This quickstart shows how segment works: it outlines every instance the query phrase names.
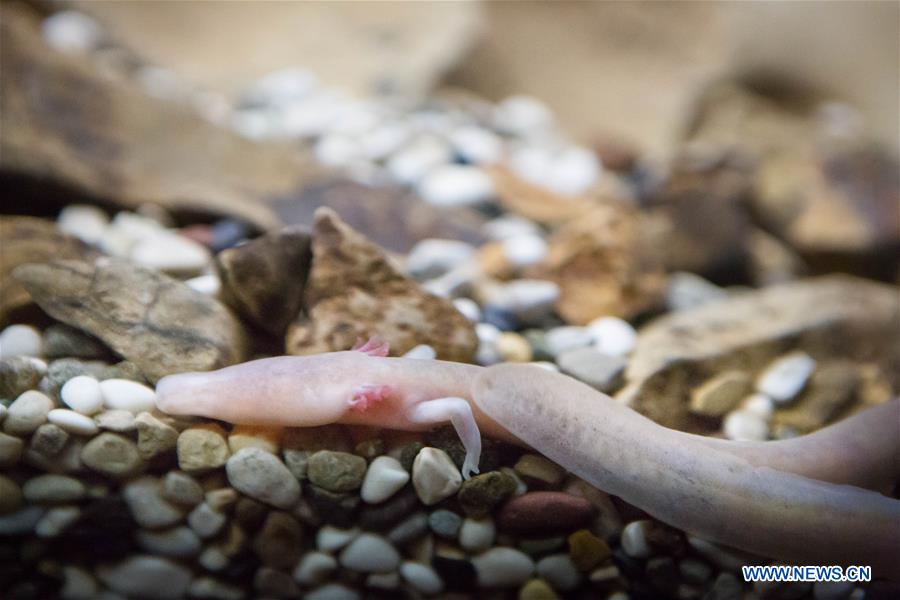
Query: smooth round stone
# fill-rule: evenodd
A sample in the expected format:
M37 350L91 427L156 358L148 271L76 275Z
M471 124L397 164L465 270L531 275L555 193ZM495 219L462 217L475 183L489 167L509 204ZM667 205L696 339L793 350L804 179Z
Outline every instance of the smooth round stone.
M766 395L779 404L785 404L793 400L805 386L816 367L816 361L803 352L795 352L784 356L771 363L759 376L756 383L756 390Z
M137 382L125 379L108 379L99 383L105 407L114 410L127 410L135 414L152 411L155 407L156 396L154 390Z
M295 581L305 586L312 586L322 583L328 579L338 566L337 560L332 556L324 552L307 552L293 570L292 575Z
M594 152L584 148L574 146L565 149L553 157L552 162L542 181L535 182L559 194L574 196L584 193L597 182L601 175L601 166Z
M100 430L94 420L88 416L72 410L64 409L52 409L47 416L49 422L72 434L89 436L97 433Z
M54 407L53 401L43 393L33 390L29 390L20 395L8 408L7 415L3 421L3 429L6 433L23 436L31 434L41 425L47 422L47 415Z
M182 526L160 531L138 530L135 534L135 539L142 549L153 554L176 558L182 558L194 556L199 553L202 548L202 542L195 532L190 528Z
M532 576L535 566L531 558L521 551L506 547L495 547L473 558L472 563L475 568L479 585L485 588L511 587L520 585Z
M666 304L670 311L685 310L713 302L719 301L728 298L728 292L694 273L681 272L669 274L666 292Z
M128 506L133 517L140 526L149 529L160 529L170 527L180 522L185 514L182 507L172 504L161 495L162 487L158 479L151 476L144 476L127 483L122 489L122 496Z
M470 322L475 323L479 322L481 319L481 309L477 303L469 298L457 298L452 301L455 308L467 318Z
M482 231L487 238L497 241L502 241L510 238L524 236L540 236L541 232L540 228L533 222L523 217L512 214L507 214L489 221L482 226Z
M136 429L135 421L135 415L129 411L121 410L106 410L94 416L94 420L99 428L121 433L127 433Z
M303 595L304 600L359 600L361 597L359 593L343 584L337 583L330 583L317 588Z
M555 327L547 331L545 339L545 345L548 352L555 357L567 351L587 347L593 342L593 338L586 328L577 326L562 326Z
M42 340L41 333L33 327L26 325L17 325L7 326L0 334L0 358L6 359L18 356L39 357L42 351Z
M400 565L400 556L396 549L382 537L372 534L364 533L353 540L341 553L339 559L340 564L345 568L360 572L389 572L395 570Z
M474 164L491 164L499 162L503 155L503 141L498 135L484 128L473 126L465 126L454 130L449 136L449 140L456 153L466 162Z
M13 536L31 533L46 511L43 507L30 505L13 512L0 516L0 536Z
M66 529L77 521L81 515L81 509L76 506L64 506L49 509L35 526L35 534L41 538L51 538L59 536Z
M554 554L540 559L536 566L538 575L550 583L556 589L562 591L570 591L577 587L581 581L581 575L568 554Z
M565 373L603 392L611 392L620 386L627 363L623 357L606 355L590 347L583 347L564 351L557 358L558 367Z
M62 475L47 474L31 478L22 487L24 498L30 502L41 503L71 502L85 498L86 488L82 482L74 478Z
M399 571L402 578L415 589L422 594L431 595L440 593L443 589L443 582L438 574L431 567L417 562L409 561L404 561L401 565Z
M653 555L654 551L648 539L648 535L654 524L648 520L639 520L630 522L623 528L621 536L621 544L622 548L627 555L634 558L645 559Z
M143 465L136 444L129 439L113 433L104 432L87 442L81 452L81 459L86 466L100 473L113 477L125 477L134 473Z
M496 348L504 362L527 362L531 361L533 357L531 347L528 341L521 335L515 332L502 332L498 337L496 343Z
M418 185L418 191L424 200L432 205L450 207L477 204L490 200L494 195L494 188L493 183L489 175L479 168L461 165L446 165L437 168L427 174Z
M493 520L489 517L478 519L467 518L463 522L459 534L459 542L461 547L470 552L477 552L485 550L493 545L496 533L496 529Z
M258 105L268 104L273 105L293 104L308 98L310 94L314 92L319 85L318 78L310 70L300 67L287 67L270 72L256 81L245 91L241 99L248 103Z
M757 413L744 410L736 410L725 416L723 423L723 432L726 438L738 441L763 441L767 439L769 431L768 426L764 418L760 417Z
M206 295L216 297L221 289L221 281L215 274L205 274L186 280L184 283L194 290Z
M565 477L566 471L542 455L530 454L523 454L516 463L514 467L515 472L524 480L535 484L553 488L559 486Z
M4 515L16 511L22 506L23 496L21 488L15 481L0 473L0 515Z
M193 575L189 569L168 559L147 555L135 555L112 566L105 566L98 569L97 573L103 583L117 593L130 597L150 597L165 600L176 600L184 596L191 582Z
M693 413L714 417L721 417L735 408L751 389L751 381L748 375L740 371L730 370L719 374L709 379L691 391L689 408Z
M70 565L62 566L63 581L63 585L60 591L60 597L64 600L93 600L98 597L99 587L92 574L82 568Z
M524 95L514 95L505 99L494 108L493 125L502 132L523 136L527 136L544 132L553 126L554 120L552 113L546 105L536 98Z
M445 538L456 539L463 521L462 517L456 513L445 509L440 509L433 512L429 515L428 522L430 529L436 534Z
M214 546L207 546L197 558L197 562L206 570L216 572L221 571L227 567L229 562L229 558L220 547Z
M208 577L198 577L191 582L188 592L190 597L217 600L244 600L247 596L242 588Z
M207 503L203 502L195 507L188 515L187 520L188 524L193 531L201 538L207 539L213 537L222 530L227 520L226 515L214 509Z
M498 528L502 531L516 534L531 535L548 535L564 533L588 526L596 511L588 500L567 493L551 491L536 491L513 497L503 505L496 517Z
M97 48L102 42L104 35L102 27L92 18L81 12L74 10L65 10L50 15L41 22L41 30L43 38L48 45L56 50L68 54L86 53Z
M103 409L103 397L100 384L94 377L79 375L67 381L61 388L60 395L63 402L73 410L84 415L93 415Z
M214 425L190 427L180 433L176 443L177 455L179 466L182 470L191 473L201 472L220 467L226 464L229 458L230 452L223 430L219 427ZM255 448L260 452L266 451Z
M340 528L330 525L325 525L318 530L316 537L316 547L320 550L328 552L333 552L342 548L359 535L359 529L355 528L345 529Z
M414 277L421 279L430 279L441 275L460 265L470 261L474 255L476 249L470 244L458 240L429 238L419 241L410 251L406 260L406 269Z
M504 254L511 264L517 268L523 268L539 262L547 255L548 247L546 241L539 235L529 234L508 237L502 241L502 246Z
M387 456L379 456L373 460L369 466L362 484L361 497L365 503L375 504L385 501L405 486L411 475L405 470L397 459Z
M162 230L155 235L148 237L137 242L130 252L130 259L139 264L151 268L167 272L200 273L211 261L211 254L205 247L186 237L168 231Z
M541 579L531 579L520 588L518 600L559 600L559 597L554 590L550 587L548 583Z
M413 486L420 500L427 506L433 505L454 494L459 490L462 484L462 476L459 470L445 451L436 448L426 447L419 452L414 461L412 471Z
M400 577L398 572L380 574L376 573L370 574L366 577L365 582L366 587L375 590L390 591L394 591L398 589L400 585Z
M436 359L436 351L432 346L425 344L421 344L414 347L402 356L404 358L408 358L420 360L432 360Z
M762 394L751 394L740 403L740 410L752 413L767 421L773 416L775 408L773 400L767 396Z
M395 180L407 185L413 185L420 181L426 174L442 165L446 165L453 160L451 149L446 144L435 138L428 137L416 140L402 149L391 157L387 163L387 170Z
M89 205L69 205L62 210L57 218L57 226L63 232L76 237L89 244L98 244L109 224L109 217L104 211L97 207Z
M315 156L318 161L327 166L342 167L364 159L365 157L360 144L352 136L341 134L328 134L319 139L315 145L313 151Z
M427 533L428 529L428 516L426 512L417 511L396 525L387 533L387 537L390 542L399 546L403 546L417 540L422 540Z
M300 498L300 484L287 467L276 456L257 448L244 448L230 457L226 464L226 470L229 481L234 488L252 498L279 508L291 508Z
M350 453L322 450L310 455L307 467L307 476L311 483L332 492L348 492L356 490L360 487L366 472L366 461L361 457Z
M624 356L630 353L635 346L637 334L634 328L625 320L615 317L601 317L590 322L586 328L593 339L593 345L598 351L611 356Z

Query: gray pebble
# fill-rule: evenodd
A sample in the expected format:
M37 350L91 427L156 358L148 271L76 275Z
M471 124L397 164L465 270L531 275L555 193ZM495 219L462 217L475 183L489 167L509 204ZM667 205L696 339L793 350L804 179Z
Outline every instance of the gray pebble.
M367 469L366 461L362 457L347 453L324 450L315 453L310 456L307 468L307 476L312 483L327 490L337 492L347 492L359 489L361 485Z
M141 529L135 533L135 539L142 549L153 554L176 558L183 558L197 555L202 548L202 542L195 532L184 526L180 526L169 529L157 531Z
M113 477L125 477L135 473L141 468L142 462L136 444L129 439L120 435L107 432L104 432L87 442L81 452L81 459L86 466L100 473Z
M70 502L85 498L86 488L82 482L74 478L62 475L46 474L29 479L22 487L23 495L28 502L41 503Z
M184 515L183 509L167 501L161 494L162 487L158 479L151 476L144 476L128 483L123 487L122 496L127 504L134 519L142 527L149 529L159 529L173 526L181 521Z
M135 555L111 566L102 567L97 571L102 582L114 591L125 596L157 598L161 600L175 600L184 596L192 579L191 571L185 567L167 559L148 555Z
M256 448L244 448L229 458L226 465L226 470L229 481L235 489L253 498L280 508L289 508L297 503L300 497L300 486L296 478L278 458L263 450Z
M431 513L428 520L429 526L434 533L440 536L455 540L463 521L462 517L456 513L445 509L440 509Z
M69 434L57 425L50 423L45 423L37 428L31 438L29 445L29 450L50 457L57 455L64 447L69 439Z
M186 473L179 471L171 471L163 478L162 489L162 495L168 500L186 506L194 506L200 503L204 497L204 493L203 489L195 479Z
M603 392L612 392L621 385L623 373L627 363L624 358L605 355L591 348L579 348L566 351L558 357L557 362L561 370L565 373Z
M110 349L98 339L70 326L62 324L53 324L45 330L43 338L43 355L51 359L68 357L86 360L103 359L111 355Z

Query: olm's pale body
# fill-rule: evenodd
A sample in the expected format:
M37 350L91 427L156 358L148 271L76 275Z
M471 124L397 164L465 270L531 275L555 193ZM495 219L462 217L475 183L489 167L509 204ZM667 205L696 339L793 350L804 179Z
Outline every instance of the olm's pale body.
M855 486L880 488L897 477L900 466L900 403L894 401L807 436L784 442L734 443L668 430L574 379L529 365L500 365L488 368L449 362L385 357L387 348L369 344L357 351L258 360L207 373L190 373L164 377L157 386L159 409L172 414L199 415L235 423L278 426L315 426L337 423L419 431L450 421L468 451L462 475L476 474L482 434L531 447L602 490L618 496L663 521L701 537L766 556L810 564L871 564L880 573L900 573L900 501Z

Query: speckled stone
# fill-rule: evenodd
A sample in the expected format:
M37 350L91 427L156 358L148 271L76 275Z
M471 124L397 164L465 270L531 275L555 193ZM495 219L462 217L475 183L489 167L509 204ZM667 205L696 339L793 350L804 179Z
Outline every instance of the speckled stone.
M188 428L180 433L177 440L177 452L179 467L189 473L197 473L221 467L229 460L230 453L224 431L216 425L210 424Z
M148 460L160 454L175 448L179 437L178 431L173 427L165 423L148 412L142 412L136 416L134 421L138 431L137 447L142 458Z
M142 467L142 461L139 453L136 444L129 439L114 433L104 432L87 442L81 452L81 460L88 467L102 474L114 477L126 477L135 473Z
M349 492L358 489L361 485L367 469L366 461L362 457L347 453L322 450L311 455L307 467L307 476L312 484L334 492Z
M58 426L51 423L45 423L37 428L30 440L28 449L48 457L56 456L63 448L69 439L69 434L64 430Z
M19 356L0 359L0 398L16 398L26 391L36 389L41 379L47 370L47 365L42 361L30 357Z
M461 506L469 517L482 517L488 514L492 509L514 493L517 486L516 481L509 475L501 471L492 471L467 479L459 489L458 500Z
M568 538L569 554L573 563L580 571L585 572L589 571L611 557L612 553L608 544L585 528L572 533Z

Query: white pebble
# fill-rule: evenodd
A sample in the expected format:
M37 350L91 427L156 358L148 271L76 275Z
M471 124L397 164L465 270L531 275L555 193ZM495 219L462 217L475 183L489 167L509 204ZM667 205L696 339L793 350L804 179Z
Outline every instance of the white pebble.
M549 189L560 194L573 196L585 193L600 178L601 168L599 161L594 153L587 149L578 147L570 147L559 154L555 158L550 175L543 185Z
M309 70L299 67L288 67L271 72L256 81L245 93L243 99L252 104L263 104L276 105L291 104L306 99L318 86L317 77Z
M525 234L508 237L502 241L504 254L511 264L517 268L522 268L540 262L546 256L548 249L547 243L541 236L532 234Z
M726 438L738 441L763 441L767 439L768 435L768 426L764 418L755 412L751 412L746 410L736 410L728 414L723 421L723 432Z
M184 283L194 290L209 296L216 296L219 292L221 288L221 281L215 274L206 274L186 280Z
M645 520L639 520L628 523L623 529L621 535L621 544L624 551L628 556L642 559L650 557L653 552L647 539L647 533L652 526L652 522Z
M295 581L303 585L309 586L318 584L326 581L337 568L337 562L335 558L324 552L307 552L293 570L292 575Z
M602 353L612 356L624 356L630 353L634 347L637 335L635 330L628 322L616 317L601 317L587 324L587 331L592 337L595 348Z
M129 597L151 597L163 600L183 598L192 579L192 573L188 568L164 558L147 555L135 555L111 566L99 567L98 572L101 581L114 591Z
M94 435L99 431L99 428L94 420L89 416L67 409L52 409L47 416L49 422L59 427L72 434L89 436Z
M104 211L97 207L89 205L69 205L62 210L57 218L57 226L63 232L74 236L89 244L97 244L102 238L104 233L109 225L109 217Z
M320 551L329 552L337 551L345 546L358 536L360 532L358 528L343 529L330 525L325 525L320 528L316 535L316 546Z
M30 434L47 421L47 415L54 407L53 401L43 393L34 390L30 390L21 394L9 405L6 417L3 422L3 432L21 436Z
M72 10L58 12L44 19L41 25L43 38L49 46L63 53L85 53L98 47L103 39L103 31L100 25L93 19L83 13Z
M422 240L411 249L406 260L407 271L414 277L422 279L429 279L442 275L450 270L471 260L475 252L474 248L468 243L456 240L431 238Z
M540 235L542 230L533 222L523 217L512 214L507 214L489 221L483 225L482 232L490 239L497 241L501 241L513 237L523 236Z
M465 518L459 532L459 542L461 547L470 552L478 552L488 549L493 545L496 533L494 521L489 516L481 519Z
M408 141L411 131L406 125L399 123L388 123L376 127L362 135L357 141L365 157L370 160L379 161L384 159L396 152Z
M461 298L457 298L452 301L455 308L467 318L470 322L475 323L479 322L481 318L481 310L478 304L473 299L462 297Z
M41 538L51 538L59 536L63 531L78 520L81 515L81 509L75 506L62 506L49 509L35 526L35 534Z
M402 358L407 358L421 360L434 360L436 357L436 351L432 346L425 344L421 344L414 347L404 354Z
M413 485L420 500L428 507L456 493L462 485L462 476L459 470L444 450L429 447L425 447L417 455L413 464L412 475Z
M499 162L503 154L503 143L501 138L489 130L474 126L467 126L454 130L449 137L450 142L457 154L469 163L478 164L491 164Z
M131 249L129 258L140 265L163 271L176 272L200 272L211 262L211 254L205 247L194 241L183 236L163 230L156 235L139 241Z
M531 558L521 551L507 547L495 547L473 558L472 563L475 568L479 585L488 588L517 586L523 583L532 576L535 566Z
M771 398L763 394L752 394L742 401L740 409L754 414L767 421L771 418L774 412L774 404Z
M430 137L417 139L399 151L388 160L387 169L394 179L401 183L408 185L413 185L417 183L431 171L442 165L450 163L453 159L451 150L445 143Z
M87 571L79 567L66 565L62 567L63 577L63 586L60 592L60 597L64 600L92 600L97 597L98 585L93 576Z
M804 352L793 352L778 359L769 365L757 380L756 387L758 391L768 396L778 404L784 404L795 398L799 392L803 389L816 367L816 361Z
M586 347L590 345L593 341L593 337L589 331L583 327L575 326L559 326L548 330L546 334L545 341L547 351L554 357L570 350Z
M562 591L570 591L577 587L581 581L581 574L576 567L568 554L554 554L545 557L538 561L536 567L538 575L546 580L554 589Z
M19 356L40 357L42 350L42 340L41 333L33 327L26 325L10 325L0 332L0 358L9 358Z
M103 397L101 391L100 383L93 377L81 375L68 380L61 388L60 395L63 402L73 410L84 415L93 415L100 411L103 407Z
M349 165L364 158L359 142L355 139L347 135L341 134L329 134L319 139L315 146L314 151L315 156L318 161L327 166L341 167Z
M385 501L406 485L410 478L409 474L397 459L387 456L379 456L373 460L368 469L361 487L361 497L365 503L375 504Z
M352 541L341 553L339 559L340 564L345 568L361 572L389 572L397 568L400 563L400 556L396 549L383 538L374 534L364 533Z
M261 140L270 136L272 129L276 126L273 122L273 116L270 111L257 109L243 109L233 111L228 118L228 124L236 133L245 138L253 140Z
M155 407L155 391L146 386L134 381L123 379L108 379L99 383L105 407L112 410L126 410L134 414L146 411L152 411Z
M508 133L523 136L543 133L554 125L553 115L546 105L534 97L522 95L517 95L506 98L495 107L493 118L494 125L498 130Z
M428 595L439 594L443 589L443 582L438 574L429 566L419 563L411 561L405 561L400 567L399 571L404 580L419 592Z
M494 189L492 179L481 169L476 167L461 165L446 165L437 168L426 175L418 186L418 192L426 202L436 206L456 206L476 204L490 200L494 195Z
M553 310L555 304L560 295L560 288L555 282L531 279L519 279L499 287L490 297L490 303L500 308L511 311L522 324L535 324L547 317Z

